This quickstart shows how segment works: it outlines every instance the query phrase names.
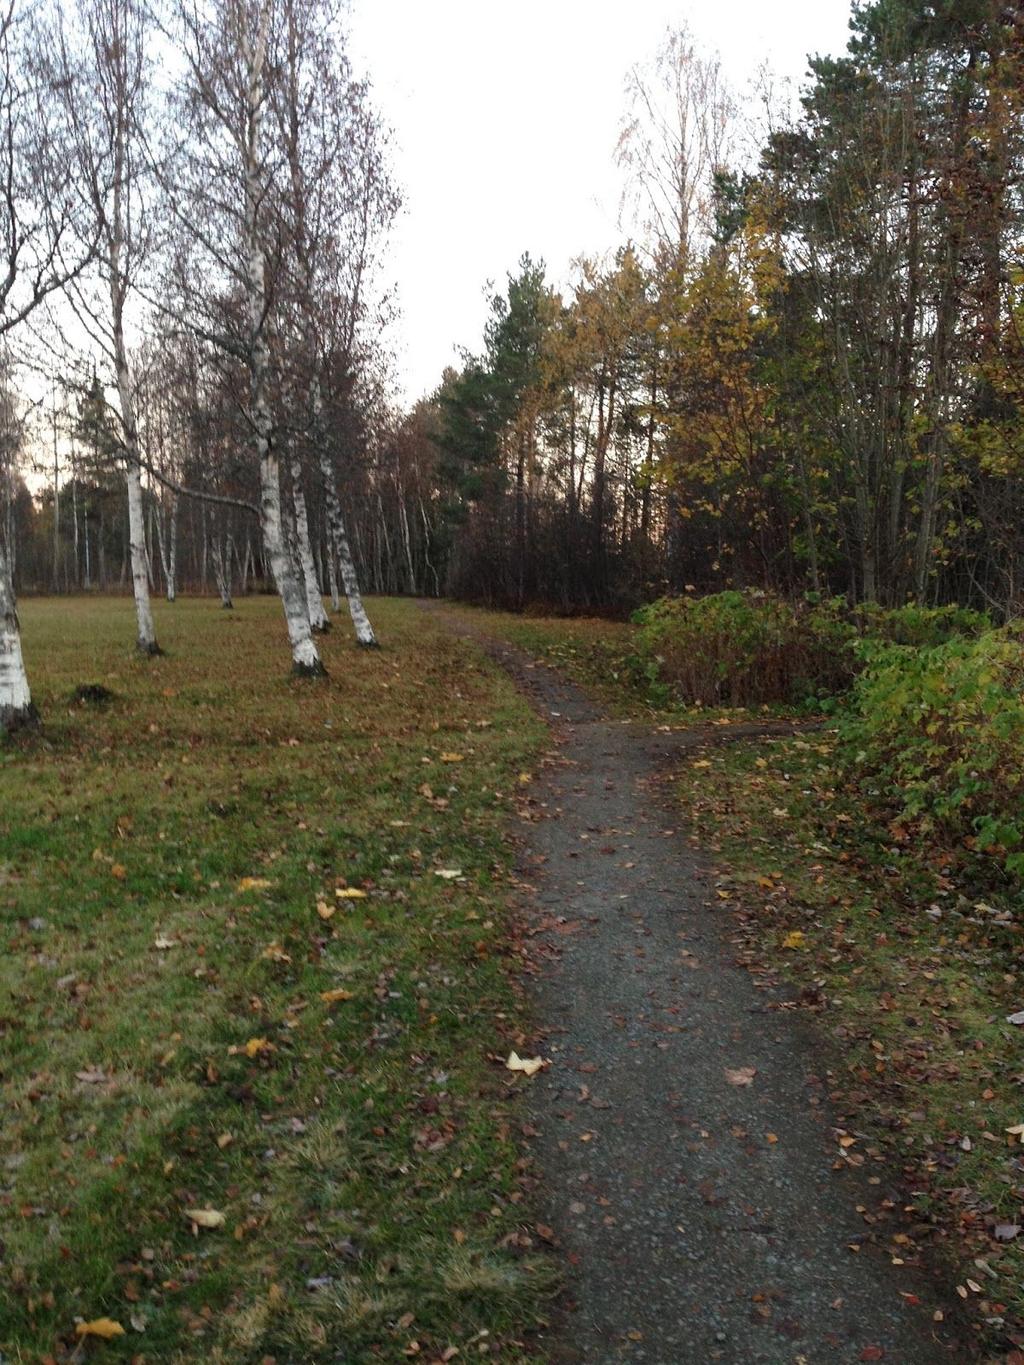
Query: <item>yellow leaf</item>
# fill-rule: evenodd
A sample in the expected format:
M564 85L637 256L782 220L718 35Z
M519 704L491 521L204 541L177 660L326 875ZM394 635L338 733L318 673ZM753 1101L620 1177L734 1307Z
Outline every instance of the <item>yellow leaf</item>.
M328 905L324 900L318 900L316 904L317 915L324 920L328 920L335 914L335 907Z
M284 950L282 946L276 943L271 943L263 950L262 957L269 960L290 963L291 959L290 955Z
M803 931L795 930L787 934L783 940L782 945L783 949L797 950L802 949L805 945L805 935Z
M367 895L366 891L358 888L337 888L334 895L339 899L356 900L361 899L365 899Z
M258 890L265 889L271 885L270 880L259 877L248 876L243 878L238 882L237 889L240 892L246 892L252 890Z
M270 1052L274 1050L273 1046L266 1038L254 1037L249 1039L245 1045L241 1047L232 1045L228 1050L230 1055L235 1055L242 1053L251 1058L266 1052Z
M127 873L125 867L119 863L113 863L110 868L110 872L113 877L119 880L125 880Z
M181 1211L195 1226L210 1229L218 1228L225 1223L225 1214L215 1209L186 1208Z
M335 988L320 993L320 999L324 1002L330 1004L350 1000L354 998L354 993L348 990L341 988Z
M456 752L445 752L440 755L440 760L445 763L458 763L464 761L464 755Z
M542 1069L545 1064L543 1057L536 1057L528 1059L520 1058L516 1052L512 1050L505 1064L507 1069L514 1072L521 1072L528 1076L532 1076Z
M109 1318L100 1318L93 1320L76 1324L75 1331L80 1338L93 1337L108 1340L125 1335L125 1330L119 1322Z
M233 1140L233 1135L229 1132L225 1132L217 1137L216 1144L219 1149L224 1150Z

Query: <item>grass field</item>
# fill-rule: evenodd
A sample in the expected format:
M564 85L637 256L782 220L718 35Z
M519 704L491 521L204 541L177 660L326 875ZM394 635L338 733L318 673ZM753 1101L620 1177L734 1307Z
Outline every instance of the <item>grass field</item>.
M6 1362L80 1359L83 1325L109 1319L125 1333L84 1341L98 1357L149 1362L373 1361L532 1358L529 1332L544 1315L554 1277L529 1224L529 1175L516 1142L515 1079L500 1064L524 1027L508 963L515 944L506 907L510 817L520 776L537 758L544 732L506 678L410 603L374 602L381 652L358 652L343 621L324 642L328 681L293 682L277 600L243 599L232 614L202 599L156 608L163 659L135 659L130 599L24 601L24 646L43 733L0 750L0 1095L1 1349ZM74 688L98 682L116 695L105 705L71 703Z

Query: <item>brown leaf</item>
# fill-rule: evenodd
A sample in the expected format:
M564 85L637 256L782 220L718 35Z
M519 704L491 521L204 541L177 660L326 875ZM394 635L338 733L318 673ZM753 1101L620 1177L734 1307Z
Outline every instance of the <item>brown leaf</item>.
M739 1087L751 1085L756 1074L756 1068L748 1066L733 1069L725 1068L725 1075L730 1085Z
M209 1229L217 1228L223 1225L225 1221L225 1215L217 1210L206 1208L186 1208L182 1210L184 1216L191 1221L194 1226Z

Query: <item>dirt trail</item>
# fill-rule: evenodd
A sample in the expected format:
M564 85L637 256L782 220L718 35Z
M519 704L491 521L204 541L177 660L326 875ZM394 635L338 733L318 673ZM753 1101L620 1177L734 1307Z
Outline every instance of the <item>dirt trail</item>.
M530 829L520 872L534 888L536 915L566 921L549 933L558 955L534 986L536 1009L553 1066L530 1084L534 1148L546 1181L546 1214L568 1258L572 1308L548 1343L556 1361L812 1365L879 1360L895 1365L978 1361L976 1351L951 1331L956 1305L938 1299L928 1278L864 1241L869 1228L856 1206L874 1210L898 1192L881 1166L833 1168L841 1150L831 1123L821 1046L809 1025L734 963L727 914L710 906L715 896L679 825L662 778L672 759L710 737L700 732L666 734L602 718L582 692L505 644L477 637L553 723L562 759L534 789L545 816ZM751 1085L733 1085L726 1073L755 1068ZM445 617L451 630L474 634L458 617Z

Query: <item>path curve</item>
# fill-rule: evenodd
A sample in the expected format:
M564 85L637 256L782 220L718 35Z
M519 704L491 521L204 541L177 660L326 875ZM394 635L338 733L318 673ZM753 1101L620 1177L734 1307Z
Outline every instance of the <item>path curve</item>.
M833 1169L841 1151L830 1119L821 1042L796 1011L779 1012L780 993L761 988L734 960L727 915L712 906L714 896L661 778L685 750L721 737L700 731L665 733L604 718L579 690L517 649L482 636L459 617L442 612L448 628L474 637L509 672L553 727L561 756L532 790L544 817L529 827L519 873L532 887L536 926L557 951L534 985L535 1006L551 1068L530 1083L532 1146L544 1178L542 1206L568 1260L572 1305L547 1345L552 1360L602 1365L623 1361L660 1365L836 1365L878 1359L889 1365L963 1365L981 1358L953 1329L957 1300L937 1297L931 1278L867 1242L863 1207L886 1223L885 1199L900 1200L885 1166ZM751 1085L733 1085L727 1073L755 1069Z

